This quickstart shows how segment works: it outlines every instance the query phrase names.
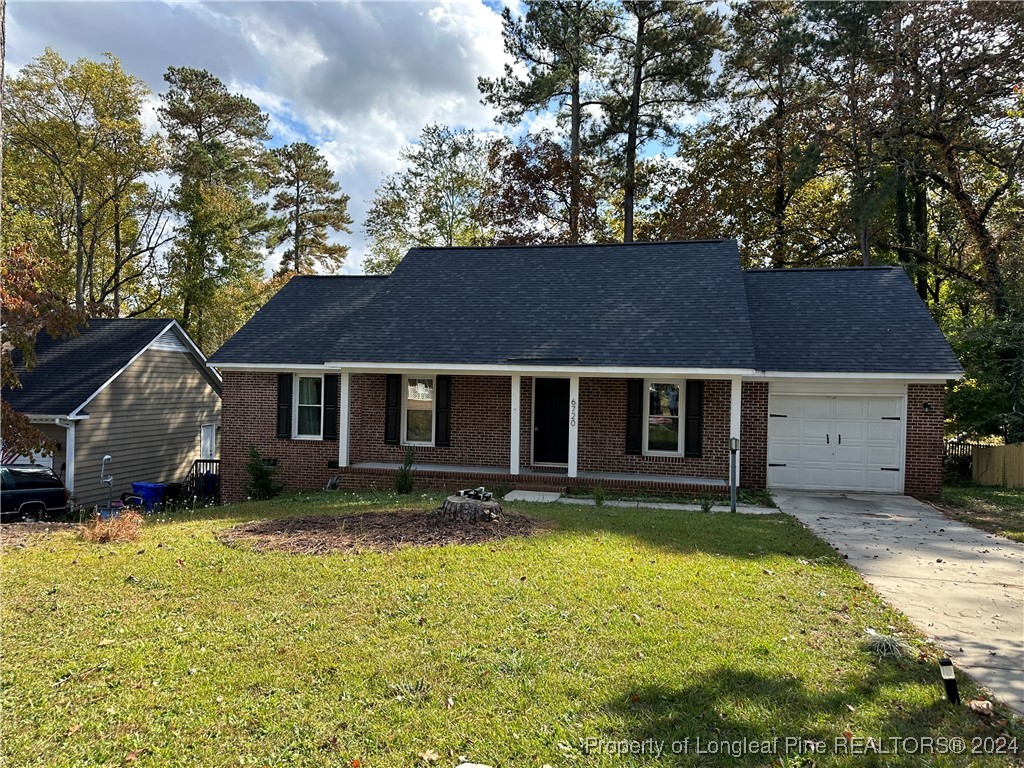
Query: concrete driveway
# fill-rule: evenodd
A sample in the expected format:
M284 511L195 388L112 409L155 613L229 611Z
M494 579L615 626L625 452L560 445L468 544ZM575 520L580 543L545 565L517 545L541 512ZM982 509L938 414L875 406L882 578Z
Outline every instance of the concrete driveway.
M888 603L905 614L953 658L956 664L1019 713L1024 715L1024 545L983 532L947 518L934 508L911 497L862 494L838 494L780 491L773 494L781 510L798 518L807 527L838 549Z

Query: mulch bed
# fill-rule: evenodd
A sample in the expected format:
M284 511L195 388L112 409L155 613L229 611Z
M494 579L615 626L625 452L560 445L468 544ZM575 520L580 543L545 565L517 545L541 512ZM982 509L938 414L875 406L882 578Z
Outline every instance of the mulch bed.
M68 530L72 531L81 527L76 523L46 522L36 522L32 523L19 522L0 524L0 548L22 548L31 543L38 542L49 537L52 532Z
M408 546L438 546L476 544L511 537L529 536L552 527L550 523L538 521L504 510L497 521L458 524L442 519L435 511L419 510L384 511L337 516L295 517L242 523L222 531L216 535L222 543L232 546L244 546L259 552L270 551L315 555L332 553L385 552Z

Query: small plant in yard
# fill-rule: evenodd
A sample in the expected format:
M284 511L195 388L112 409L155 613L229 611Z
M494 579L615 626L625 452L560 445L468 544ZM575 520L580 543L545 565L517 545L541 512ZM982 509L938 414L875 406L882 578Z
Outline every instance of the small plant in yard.
M895 659L907 658L914 655L914 651L907 641L898 637L881 634L868 627L866 631L868 638L865 644L865 649L880 659L890 658Z
M280 494L284 486L276 480L277 466L264 459L256 447L251 447L248 461L245 468L249 478L246 491L250 498L257 500L269 499Z
M713 497L705 495L700 498L700 508L702 512L707 513L712 512L715 501Z
M124 511L119 514L103 518L98 514L81 528L81 534L84 539L91 542L104 544L119 542L136 541L140 538L143 516L137 512L131 511Z
M398 493L403 494L408 494L412 492L414 485L412 468L414 461L414 450L411 446L406 449L403 464L398 471L395 477L395 488Z
M593 487L593 496L595 503L595 505L599 507L604 505L605 501L605 492L602 486L598 485Z

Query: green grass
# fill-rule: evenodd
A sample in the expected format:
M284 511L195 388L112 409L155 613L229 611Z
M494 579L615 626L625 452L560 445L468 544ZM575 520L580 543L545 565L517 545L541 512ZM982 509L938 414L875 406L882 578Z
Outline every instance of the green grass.
M604 500L617 500L647 502L661 502L699 505L704 501L710 499L715 505L729 504L729 498L727 488L720 494L704 494L661 492L638 492L633 490L602 489ZM769 491L755 488L739 488L737 492L737 503L773 508L777 507ZM564 495L579 498L594 498L594 487L569 486Z
M956 519L983 530L1024 543L1024 489L1015 489L970 485L947 485L943 487L942 504L947 514Z
M434 504L436 497L315 495L227 507L190 519L146 524L142 542L109 546L90 545L67 533L1 554L3 657L0 673L0 763L11 766L350 766L415 766L429 750L441 756L436 765L455 766L459 757L496 766L767 765L771 758L667 754L659 758L586 754L585 738L680 741L794 738L824 740L829 748L817 765L1005 765L1005 758L969 756L834 756L831 747L847 730L857 737L994 735L977 715L944 703L934 663L876 661L863 649L866 628L902 633L917 648L922 641L834 552L790 518L517 504L514 508L558 523L558 529L529 539L509 539L487 545L317 557L265 554L223 546L213 536L226 525L261 517ZM965 699L977 691L964 679Z

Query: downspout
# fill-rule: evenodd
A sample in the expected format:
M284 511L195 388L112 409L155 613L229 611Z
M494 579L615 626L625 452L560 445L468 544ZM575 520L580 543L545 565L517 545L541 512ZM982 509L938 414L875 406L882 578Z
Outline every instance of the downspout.
M66 427L65 456L65 486L70 494L74 493L75 448L75 429L76 423L72 420L67 423Z

